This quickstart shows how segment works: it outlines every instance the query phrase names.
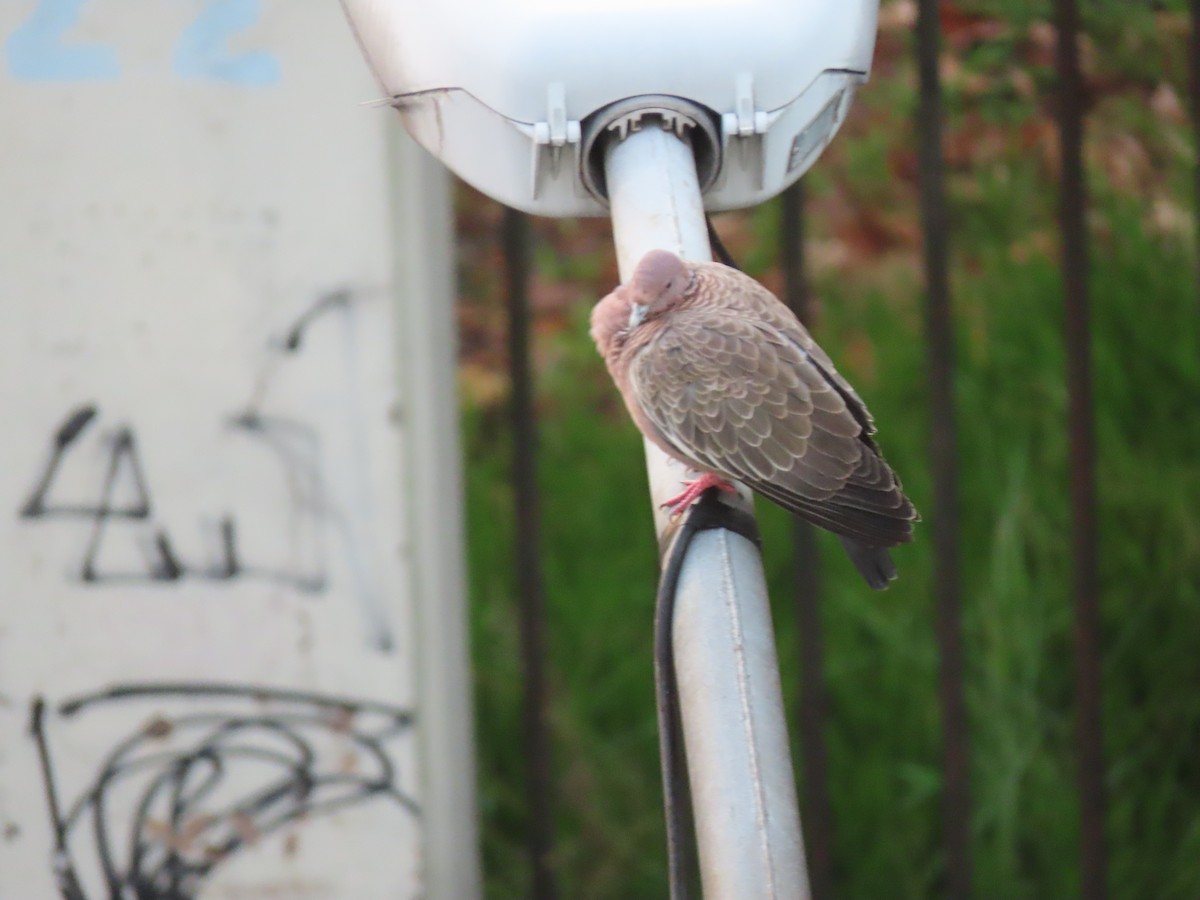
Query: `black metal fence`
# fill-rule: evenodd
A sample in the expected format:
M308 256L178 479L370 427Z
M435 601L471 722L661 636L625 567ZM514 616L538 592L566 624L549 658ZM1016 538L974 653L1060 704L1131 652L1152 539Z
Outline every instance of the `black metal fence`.
M919 184L926 296L928 391L933 414L928 439L934 484L932 509L926 510L927 534L935 547L934 618L939 656L939 703L942 715L942 837L945 861L945 894L955 899L973 896L970 827L971 800L959 565L958 480L953 341L948 255L951 251L943 180L942 101L938 66L940 37L938 0L919 0L914 42L919 74L918 143ZM1058 130L1061 149L1060 226L1067 376L1069 445L1073 567L1076 743L1080 824L1079 866L1083 898L1104 898L1106 875L1103 733L1100 712L1100 659L1094 445L1089 350L1088 251L1084 221L1087 202L1082 161L1082 102L1077 47L1080 24L1075 0L1056 0ZM539 575L535 440L528 352L529 227L520 214L507 213L503 226L511 332L512 424L515 436L516 564L522 600L521 631L525 665L524 735L530 831L527 839L535 900L557 896L549 860L552 849L549 744L544 716L542 589ZM824 732L830 706L825 685L821 619L821 572L811 527L800 523L796 532L797 614L802 681L797 720L802 758L804 827L813 897L824 900L834 897L833 828ZM804 246L804 192L798 184L784 194L781 257L787 301L803 320L809 318ZM1193 31L1190 75L1196 121L1200 127L1200 60ZM1192 0L1193 22L1200 21L1200 0ZM1200 199L1200 167L1195 188Z

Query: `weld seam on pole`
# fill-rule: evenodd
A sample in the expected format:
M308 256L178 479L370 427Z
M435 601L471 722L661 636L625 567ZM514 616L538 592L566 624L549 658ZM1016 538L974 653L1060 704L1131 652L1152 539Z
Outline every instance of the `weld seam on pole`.
M770 897L777 896L774 878L773 854L766 823L766 804L757 734L750 697L750 674L746 659L745 637L737 605L734 601L734 586L729 544L731 537L723 531L720 535L721 568L723 585L723 602L729 617L737 666L738 692L743 724L749 749L748 760L754 792L755 816L759 841Z

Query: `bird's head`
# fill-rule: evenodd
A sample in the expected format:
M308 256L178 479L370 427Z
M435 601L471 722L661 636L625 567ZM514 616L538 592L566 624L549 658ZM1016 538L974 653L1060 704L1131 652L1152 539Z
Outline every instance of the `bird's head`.
M627 286L630 303L629 329L635 328L648 318L658 315L672 308L682 299L691 281L691 274L683 260L675 254L665 250L653 250L645 255L638 263Z

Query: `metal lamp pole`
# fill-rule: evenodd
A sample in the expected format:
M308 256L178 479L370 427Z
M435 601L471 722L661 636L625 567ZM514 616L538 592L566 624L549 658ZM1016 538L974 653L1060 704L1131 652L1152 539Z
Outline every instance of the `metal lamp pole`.
M756 546L740 535L719 529L697 533L684 561L678 584L674 623L675 663L704 894L710 900L755 898L808 899L809 890L771 617L761 559ZM693 261L712 259L695 163L690 145L648 116L643 127L608 145L606 175L621 280L627 280L639 259L651 249L667 249ZM678 492L688 470L647 442L646 455L657 532L662 541L671 525L659 505ZM736 503L751 513L750 495L741 487Z

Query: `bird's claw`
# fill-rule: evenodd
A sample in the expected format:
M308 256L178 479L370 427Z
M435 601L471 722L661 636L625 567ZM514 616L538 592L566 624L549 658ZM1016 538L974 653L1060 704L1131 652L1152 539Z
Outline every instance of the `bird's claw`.
M714 487L723 492L736 493L735 487L728 481L712 473L706 473L696 480L682 482L685 488L683 492L661 504L661 508L670 510L670 517L672 521L678 519L689 506L708 489Z

